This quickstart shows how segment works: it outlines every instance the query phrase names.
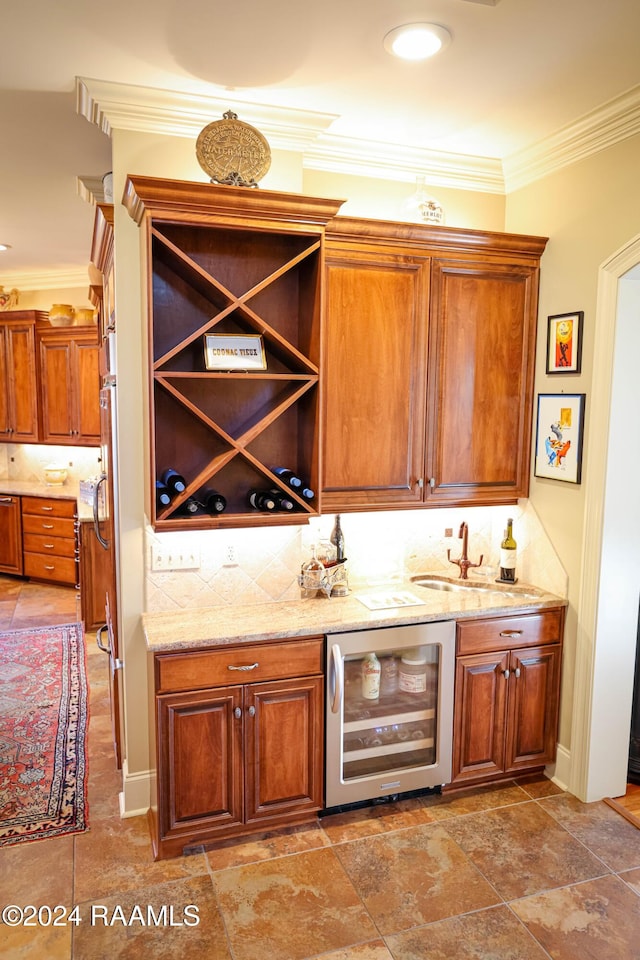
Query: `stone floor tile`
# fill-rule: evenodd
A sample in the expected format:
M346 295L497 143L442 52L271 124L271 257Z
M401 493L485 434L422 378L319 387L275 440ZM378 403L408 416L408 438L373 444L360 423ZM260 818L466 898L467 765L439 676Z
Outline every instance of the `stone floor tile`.
M153 862L149 830L146 817L127 818L111 817L93 822L88 831L75 837L75 860L74 893L75 902L89 900L137 889L141 887L207 873L206 861L202 853Z
M203 960L231 960L232 955L226 937L223 922L215 902L215 895L209 877L195 877L117 894L99 900L78 904L83 922L74 929L73 960L102 960L114 958L118 960L139 960L146 957L155 960Z
M467 960L548 960L548 955L536 942L528 931L505 905L427 925L386 938L394 960Z
M616 876L610 875L590 881L554 890L511 903L511 907L536 939L554 960L637 960L640 955L639 939L640 921L640 898Z
M0 848L0 906L9 904L26 905L61 905L72 907L73 900L74 836L61 837L20 843Z
M378 804L330 814L319 819L321 826L332 843L338 843L363 837L383 834L392 831L430 822L434 820L430 810L425 807L422 798L413 798L384 804Z
M387 947L381 940L377 940L367 943L358 945L326 954L320 960L395 960Z
M640 830L602 801L584 803L572 795L566 794L540 801L540 805L569 832L588 847L594 854L602 859L614 873L640 866Z
M320 848L329 845L329 841L317 823L312 823L238 839L232 839L217 844L211 848L204 847L210 871L214 872L236 866L263 861L291 854Z
M212 879L233 952L234 960L301 960L375 940L380 937L361 901L335 855L334 848L325 848L316 851L289 856L270 861L229 869L213 875Z
M594 856L535 802L529 802L474 815L447 820L442 825L476 866L506 901L540 892L546 889L590 879L609 872L602 862Z
M533 774L528 777L520 778L517 782L523 790L534 799L540 799L544 797L560 795L566 792L551 780L542 774Z
M433 795L422 798L422 802L434 820L442 820L471 813L475 813L530 800L528 794L512 781L498 784L492 784L479 787L471 787L458 791L446 792L440 795Z
M433 921L494 905L501 900L440 824L431 824L338 845L333 848L381 933L387 935Z

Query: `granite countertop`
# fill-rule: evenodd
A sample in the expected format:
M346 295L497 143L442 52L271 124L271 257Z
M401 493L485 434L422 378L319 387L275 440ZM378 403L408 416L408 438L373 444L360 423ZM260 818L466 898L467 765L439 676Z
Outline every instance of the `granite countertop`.
M520 584L502 592L447 592L421 587L411 582L354 591L346 597L319 598L228 607L214 607L143 615L142 622L148 649L154 653L204 648L237 643L319 635L448 619L458 620L486 616L506 616L566 605L565 599L536 588ZM377 597L396 596L407 592L422 600L419 604L371 610L357 597L365 595Z
M44 497L50 499L69 499L77 501L78 519L82 522L93 522L93 510L92 506L79 500L79 487L77 483L64 482L64 484L50 485L44 482L3 479L0 479L0 495Z

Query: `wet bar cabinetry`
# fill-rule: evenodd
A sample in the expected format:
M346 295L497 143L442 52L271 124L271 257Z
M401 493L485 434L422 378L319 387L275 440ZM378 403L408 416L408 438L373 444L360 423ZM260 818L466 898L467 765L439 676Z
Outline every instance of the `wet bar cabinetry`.
M539 262L547 240L542 238L336 217L327 227L325 249L325 293L327 303L323 368L324 406L324 463L322 501L327 512L423 505L486 504L512 502L528 494Z
M149 515L156 530L305 521L319 511L320 457L320 367L324 225L339 209L341 202L227 186L133 177L126 183L125 202L130 214L143 229L147 260L150 370L150 454ZM267 367L212 368L205 362L205 336L261 337ZM291 512L259 513L247 504L251 489L276 489L287 493L294 506ZM213 488L226 499L227 509L218 515L182 516L182 505L191 497L202 499L203 488ZM168 505L156 505L155 483L167 468L175 469L187 483ZM285 466L305 480L316 496L309 500L294 492L273 470Z
M178 856L184 847L311 820L323 804L324 735L323 714L323 637L316 637L258 644L227 645L214 650L200 650L151 655L153 752L150 763L157 772L157 796L152 797L150 818L155 857Z
M558 721L563 632L565 607L530 614L460 621L457 626L457 646L454 717L453 785L487 781L538 769L555 760Z

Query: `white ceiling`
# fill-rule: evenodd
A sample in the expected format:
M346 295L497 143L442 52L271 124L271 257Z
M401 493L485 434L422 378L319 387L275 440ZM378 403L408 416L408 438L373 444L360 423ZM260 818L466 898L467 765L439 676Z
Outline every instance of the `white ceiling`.
M591 150L640 131L640 2L636 0L295 0L152 0L62 0L32 0L3 6L3 50L0 59L0 240L13 246L0 256L0 285L29 289L65 285L87 268L93 217L92 205L78 193L78 177L99 178L110 169L110 139L102 129L79 114L76 104L77 78L87 78L89 106L108 130L116 115L130 128L149 129L151 115L164 130L172 110L190 119L177 133L196 138L198 129L219 116L213 105L241 103L240 118L261 128L274 147L269 131L302 131L308 165L329 169L331 157L362 173L365 156L374 162L369 172L410 180L419 169L444 184L448 168L469 188L503 190L526 167L531 173L563 144L589 141ZM382 47L383 35L396 24L418 20L440 23L449 27L454 40L440 56L421 64L396 62Z

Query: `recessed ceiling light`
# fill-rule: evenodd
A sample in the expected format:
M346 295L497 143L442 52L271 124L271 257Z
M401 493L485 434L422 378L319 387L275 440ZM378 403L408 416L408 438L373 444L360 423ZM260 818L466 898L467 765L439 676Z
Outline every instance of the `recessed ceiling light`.
M436 24L426 23L412 23L397 27L386 34L383 41L385 49L390 53L402 59L416 61L427 59L437 53L451 42L451 35L446 28Z
M0 243L0 252L5 251L11 248L10 245Z

